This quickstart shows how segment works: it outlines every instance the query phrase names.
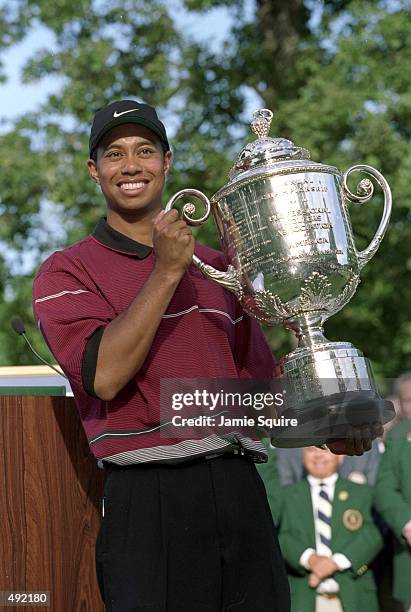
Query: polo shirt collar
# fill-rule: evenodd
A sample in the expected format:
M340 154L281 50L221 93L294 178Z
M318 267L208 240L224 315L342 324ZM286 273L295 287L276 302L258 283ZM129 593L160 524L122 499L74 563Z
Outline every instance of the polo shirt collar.
M152 251L152 247L142 244L119 232L109 225L106 218L104 217L98 223L92 235L100 243L116 251L142 259L148 256Z

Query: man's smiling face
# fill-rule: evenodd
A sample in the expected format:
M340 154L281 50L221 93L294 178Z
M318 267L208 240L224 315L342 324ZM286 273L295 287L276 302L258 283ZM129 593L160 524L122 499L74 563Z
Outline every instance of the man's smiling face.
M103 136L97 149L97 156L96 161L89 159L88 166L91 178L99 184L107 203L108 208L123 214L139 217L145 213L152 213L158 211L161 207L161 197L165 180L165 176L168 172L171 160L171 151L164 153L161 141L152 131L144 126L130 123L117 126L113 128Z
M335 455L329 451L320 449L314 446L303 448L303 464L307 472L314 477L321 479L326 478L338 471L339 467L343 460L343 456Z

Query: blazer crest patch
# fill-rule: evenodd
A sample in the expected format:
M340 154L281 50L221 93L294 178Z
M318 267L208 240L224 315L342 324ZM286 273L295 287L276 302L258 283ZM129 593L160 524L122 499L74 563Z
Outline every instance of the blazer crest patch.
M342 518L344 526L348 529L352 531L356 531L356 530L360 529L363 523L363 517L360 511L353 509L347 509L344 513Z

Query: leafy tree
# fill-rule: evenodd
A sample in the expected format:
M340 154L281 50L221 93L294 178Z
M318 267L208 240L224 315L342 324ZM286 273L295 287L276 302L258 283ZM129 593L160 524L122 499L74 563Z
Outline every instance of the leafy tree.
M232 12L232 26L221 48L185 35L173 18L173 5L162 0L81 0L75 4L66 0L15 0L12 9L0 11L0 48L14 44L39 23L53 32L56 44L33 55L24 69L25 81L36 82L45 75L60 78L61 88L38 111L18 119L10 132L0 137L0 144L7 153L0 179L1 242L7 254L14 253L13 264L5 254L0 262L0 289L5 297L0 308L0 363L25 363L33 359L6 329L11 313L20 313L28 320L30 284L35 269L48 253L87 234L104 211L103 200L84 171L89 127L94 111L109 100L130 96L157 105L170 128L174 154L174 171L168 182L167 195L191 185L211 195L226 182L228 171L249 133L247 111L250 95L276 111L272 133L288 137L310 149L313 160L336 165L342 170L357 162L370 163L384 172L393 189L394 209L391 226L381 249L362 274L363 283L349 305L328 323L329 338L351 341L371 357L379 376L395 376L411 363L411 323L408 313L411 289L407 280L411 267L410 236L411 100L409 90L411 77L410 4L409 0L255 0L250 13L250 0L181 0L186 10L197 16L200 28L203 13L221 7ZM369 205L352 210L359 249L373 236L381 213L382 199L379 193ZM276 354L284 353L290 346L290 333L272 327L267 332ZM211 221L198 232L201 240L216 245L216 237ZM45 223L45 210L58 213L60 234L53 224ZM24 265L21 274L12 274L16 261ZM27 264L27 247L32 261Z

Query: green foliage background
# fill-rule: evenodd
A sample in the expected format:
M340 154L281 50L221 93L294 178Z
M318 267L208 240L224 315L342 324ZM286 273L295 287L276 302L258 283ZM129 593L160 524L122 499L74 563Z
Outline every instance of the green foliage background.
M411 366L411 289L410 285L411 255L410 203L411 199L411 3L407 0L182 0L178 3L192 14L201 30L203 14L216 7L225 8L232 16L232 27L220 48L213 45L213 32L201 43L181 31L175 11L177 0L110 0L17 0L0 8L0 48L5 49L21 40L39 24L54 33L55 44L36 53L25 65L24 80L35 83L45 76L56 76L62 86L37 111L19 118L8 132L0 136L0 147L3 152L0 176L0 365L32 363L34 358L8 327L13 314L22 316L32 337L44 356L49 356L31 319L31 281L38 265L51 251L77 240L91 231L104 210L102 198L86 174L88 129L95 110L111 100L127 96L154 104L170 129L174 156L174 169L168 183L166 197L182 187L194 186L210 195L226 183L229 168L249 134L245 109L251 94L263 106L276 110L271 134L288 137L310 150L312 159L344 169L355 163L368 163L382 171L392 187L394 206L391 225L377 255L362 273L362 283L353 300L327 324L328 338L351 341L369 356L379 377L394 377ZM380 193L367 205L351 209L358 247L363 249L373 236L383 209ZM290 333L277 328L266 330L274 351L279 355L291 348ZM216 246L216 236L211 221L199 230L198 239Z

